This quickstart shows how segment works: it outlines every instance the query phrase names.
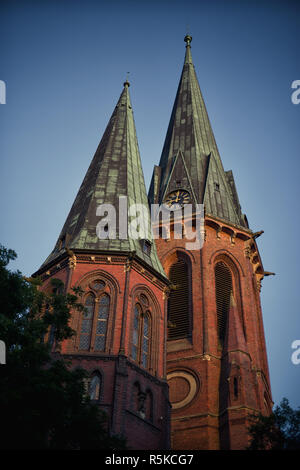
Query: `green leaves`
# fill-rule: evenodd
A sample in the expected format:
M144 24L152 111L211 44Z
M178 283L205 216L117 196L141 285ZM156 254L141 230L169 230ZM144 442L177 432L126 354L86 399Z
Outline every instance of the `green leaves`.
M248 450L291 450L300 449L300 407L298 410L294 410L290 407L287 399L283 398L279 406L275 407L274 411L268 417L261 414L257 415L252 415L251 419L252 423L249 428L249 433L251 440Z
M41 280L37 278L24 278L20 272L10 272L7 268L8 262L16 257L14 250L8 250L0 245L0 339L5 342L7 351L6 364L0 367L0 409L2 436L0 443L1 449L79 449L124 448L124 441L114 437L110 437L105 429L105 415L85 395L83 380L87 375L83 369L71 369L71 364L57 353L54 360L46 340L50 328L54 333L54 340L58 343L72 337L75 333L69 326L72 311L77 310L82 311L84 307L77 301L82 292L78 287L71 293L65 293L65 287L61 280L52 278L50 290L46 293L40 290Z

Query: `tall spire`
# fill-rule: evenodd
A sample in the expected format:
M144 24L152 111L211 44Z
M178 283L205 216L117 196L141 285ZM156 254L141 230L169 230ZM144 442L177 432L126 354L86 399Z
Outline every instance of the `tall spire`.
M66 249L75 250L109 252L135 252L138 257L158 273L165 276L163 269L157 255L155 244L150 242L152 238L149 213L149 222L146 227L146 233L145 240L150 240L146 251L142 241L138 239L119 237L118 227L119 215L119 196L127 196L128 208L133 204L142 204L148 209L148 203L135 126L129 91L130 82L126 78L122 92L84 179L53 251L42 266L47 265L65 253ZM96 213L98 207L102 204L110 204L116 209L117 235L116 239L99 239L96 230L97 225L101 218Z
M186 46L186 50L183 68L161 156L159 167L155 168L150 188L149 195L150 202L162 203L169 192L181 187L189 191L195 203L205 203L205 212L238 225L245 225L244 217L241 211L234 183L232 172L225 172L221 160L193 64L191 49L192 38L188 33L184 39Z
M186 64L188 63L192 64L191 47L192 36L191 36L187 34L184 39L184 40L186 43L186 50L185 59L184 63Z

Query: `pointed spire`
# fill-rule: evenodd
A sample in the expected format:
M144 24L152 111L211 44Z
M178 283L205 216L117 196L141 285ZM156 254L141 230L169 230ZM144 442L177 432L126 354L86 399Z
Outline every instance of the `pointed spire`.
M129 76L129 72L127 72L126 77L126 79L124 83L123 84L124 87L129 87L130 86L130 82L128 80Z
M150 215L134 120L129 91L130 82L126 78L122 92L84 179L54 249L43 265L45 266L64 254L68 250L81 250L93 252L135 252L138 257L160 275L166 277L157 255L155 243L151 243L152 235L150 221ZM145 240L151 241L147 246L147 250L140 239L135 239L128 234L126 239L123 235L119 237L119 213L123 214L124 208L119 208L119 196L127 196L128 209L132 204L142 204L147 209L148 220L145 227L146 235ZM97 213L97 208L103 204L110 204L116 209L116 237L103 239L98 237L96 228L101 218Z
M192 36L191 36L187 34L184 39L184 40L186 43L186 50L185 59L184 63L187 64L192 64L193 62L192 63L191 46Z
M175 190L177 184L174 178L170 178L177 153L181 151L188 171L191 176L191 180L197 204L204 203L206 213L244 227L244 222L237 196L233 189L234 184L232 175L227 174L224 170L200 88L192 60L191 47L192 36L187 34L184 39L186 46L186 50L183 68L173 108L160 161L160 182L158 190L153 178L149 193L150 202L154 201L163 202L167 191ZM180 174L180 169L176 172ZM154 190L156 187L156 195Z

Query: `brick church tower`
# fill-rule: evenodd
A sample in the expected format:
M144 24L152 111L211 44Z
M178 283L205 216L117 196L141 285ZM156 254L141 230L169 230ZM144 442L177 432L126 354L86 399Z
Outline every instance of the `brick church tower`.
M156 241L158 255L171 284L168 305L167 373L172 410L171 421L171 446L175 449L244 449L247 444L248 414L258 410L266 414L271 412L272 402L260 299L261 281L265 275L272 274L264 271L255 239L262 233L254 233L250 230L246 217L241 210L232 172L224 170L193 65L191 53L191 36L185 36L186 51L183 69L159 165L155 167L149 193L149 201L160 205L164 203L173 215L173 224L167 234L161 222L160 232L164 239L160 237ZM178 240L176 224L176 212L188 203L193 205L195 218L197 204L204 204L204 242L202 249L190 250L186 247L185 231L181 232L182 238Z
M85 177L53 251L35 275L41 275L44 290L50 289L50 278L59 278L64 282L66 293L74 286L80 286L83 291L81 302L87 307L84 313L74 312L70 326L78 333L71 339L58 346L53 343L53 349L72 361L72 367L83 367L89 374L87 389L90 396L108 415L110 433L126 436L128 447L134 449L158 449L169 448L170 408L165 368L167 326L165 312L166 297L165 292L168 282L157 255L156 247L152 240L150 223L145 222L143 236L138 239L128 236L127 209L134 204L142 204L148 211L148 203L129 93L129 82L125 81L123 90ZM98 208L104 204L111 204L107 213L99 213ZM125 225L121 230L119 220L125 214ZM117 225L113 221L114 209L116 213ZM52 336L50 331L48 341L52 342Z
M72 366L85 368L89 375L87 390L91 398L108 413L110 433L125 435L131 449L168 449L170 445L174 449L244 449L247 444L248 414L257 411L270 414L272 403L260 299L260 288L263 277L272 273L264 271L256 241L261 232L253 233L240 206L232 172L224 170L195 72L191 55L191 36L185 36L186 51L183 69L159 165L155 167L147 198L127 81L54 248L50 255L35 275L41 275L45 291L51 288L51 277L62 279L67 293L76 285L83 289L81 301L86 308L84 313L74 312L70 323L77 335L59 345L54 344L51 330L48 339L53 349L72 361ZM180 222L178 227L178 214L192 206L189 223L198 230L199 210L204 206L201 228L204 240L202 247L190 249L186 226ZM171 214L171 224L153 227L164 236L154 240L150 223L148 202L160 205ZM146 211L138 238L128 233L132 222L127 211L135 204L142 204Z

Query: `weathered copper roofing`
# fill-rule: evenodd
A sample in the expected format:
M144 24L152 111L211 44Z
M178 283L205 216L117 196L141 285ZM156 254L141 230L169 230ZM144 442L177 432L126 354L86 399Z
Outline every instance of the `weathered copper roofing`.
M149 201L161 204L168 193L179 188L188 189L195 203L205 203L205 212L243 227L247 225L241 210L233 178L232 171L225 172L221 160L197 78L192 59L191 50L191 36L185 36L186 53L182 72L167 132L159 166L155 168L152 179L149 194Z
M128 207L133 204L142 204L146 207L149 217L145 239L152 239L148 202L137 139L135 126L129 91L129 83L126 79L123 90L80 188L54 249L41 267L48 265L63 254L67 248L71 250L88 250L92 252L116 252L129 253L136 252L135 255L159 274L166 277L161 264L158 258L154 241L152 243L150 254L145 253L142 247L141 240L135 240L129 237L122 239L118 239L119 201L119 196L128 196ZM117 239L99 239L96 232L96 227L101 218L96 215L97 207L102 204L111 204L115 207L117 216Z

